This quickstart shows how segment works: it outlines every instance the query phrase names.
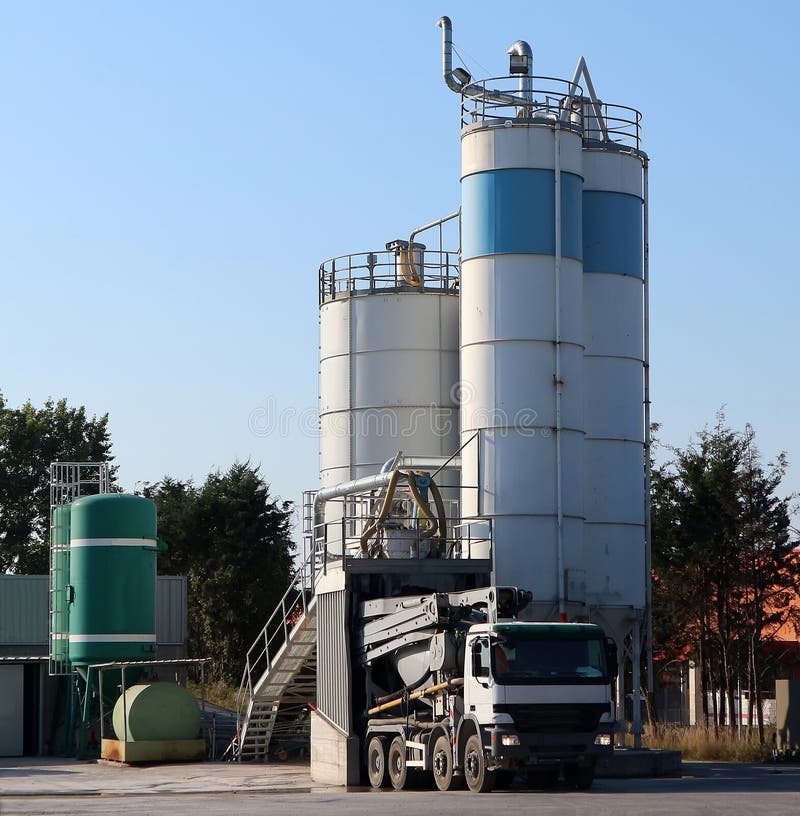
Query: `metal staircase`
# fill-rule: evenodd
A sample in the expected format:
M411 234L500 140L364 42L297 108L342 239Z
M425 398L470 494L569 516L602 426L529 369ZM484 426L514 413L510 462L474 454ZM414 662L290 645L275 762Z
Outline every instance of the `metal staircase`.
M308 704L316 699L316 599L313 589L319 560L312 546L309 554L295 574L287 591L248 652L237 702L237 733L223 758L239 761L267 760L274 743L280 748L307 741L310 727Z

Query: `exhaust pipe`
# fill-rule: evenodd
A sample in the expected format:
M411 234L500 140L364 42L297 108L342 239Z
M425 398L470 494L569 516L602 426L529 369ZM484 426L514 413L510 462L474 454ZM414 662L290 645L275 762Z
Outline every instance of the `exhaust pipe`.
M464 88L471 80L471 76L466 72L459 69L464 78L461 82L454 74L452 67L452 24L450 18L446 16L442 16L437 22L437 26L442 29L443 45L443 77L446 84L452 91L461 94Z
M504 105L518 105L521 101L519 97L487 89L481 83L472 83L472 76L462 68L452 69L452 23L449 17L443 15L437 22L437 26L443 30L443 57L442 68L444 81L448 87L455 92L461 94L466 98L479 99ZM520 89L526 80L530 89L530 99L532 99L532 77L521 77L520 82ZM520 44L530 49L527 43L521 42L513 44L512 48ZM532 66L532 52L530 62Z

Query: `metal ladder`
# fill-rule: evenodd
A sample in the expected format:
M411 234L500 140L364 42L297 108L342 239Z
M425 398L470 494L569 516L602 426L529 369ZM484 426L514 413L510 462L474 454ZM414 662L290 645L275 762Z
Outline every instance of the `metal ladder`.
M50 467L50 554L49 577L49 672L50 676L69 675L71 671L68 654L68 628L69 606L66 589L69 579L69 538L63 543L63 528L57 535L54 514L58 507L68 504L82 496L109 492L112 475L109 462L51 462Z
M224 758L239 761L268 760L272 740L290 741L307 738L310 727L308 703L314 702L316 694L316 599L314 585L319 559L313 545L295 574L286 592L248 652L237 700L237 734L225 753Z

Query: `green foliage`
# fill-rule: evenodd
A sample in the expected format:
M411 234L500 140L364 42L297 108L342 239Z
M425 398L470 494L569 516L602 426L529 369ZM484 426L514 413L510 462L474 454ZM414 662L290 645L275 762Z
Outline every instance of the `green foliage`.
M287 588L292 574L294 545L290 537L290 502L279 503L271 498L258 469L249 464L235 463L224 473L211 473L201 487L168 478L146 488L143 494L155 500L159 514L159 534L169 545L168 551L159 555L159 572L163 574L186 574L189 582L189 647L192 655L212 657L214 677L238 685L246 652Z
M49 572L49 464L54 461L112 461L111 442L108 430L108 415L87 417L84 407L70 408L64 398L56 402L49 400L40 409L27 402L19 408L9 408L0 393L0 573L39 574Z
M652 471L652 540L654 640L665 661L676 657L693 658L700 664L705 690L720 692L720 708L713 711L715 722L726 724L737 686L752 690L756 716L760 717L760 691L770 670L763 646L787 623L800 624L792 602L800 568L789 533L789 497L781 498L775 495L788 466L784 453L764 466L750 425L741 432L729 429L721 412L713 429L705 429L684 449L672 448L673 459ZM763 723L758 726L763 740Z

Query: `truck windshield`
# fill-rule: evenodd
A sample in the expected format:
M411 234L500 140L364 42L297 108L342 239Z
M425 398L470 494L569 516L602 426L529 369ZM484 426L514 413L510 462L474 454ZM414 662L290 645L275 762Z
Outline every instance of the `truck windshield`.
M551 635L544 637L526 633L511 637L503 636L493 639L491 652L492 670L496 682L500 684L521 684L562 682L566 680L584 683L608 683L605 658L605 643L598 639L557 638Z

